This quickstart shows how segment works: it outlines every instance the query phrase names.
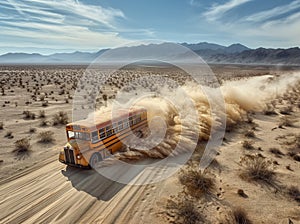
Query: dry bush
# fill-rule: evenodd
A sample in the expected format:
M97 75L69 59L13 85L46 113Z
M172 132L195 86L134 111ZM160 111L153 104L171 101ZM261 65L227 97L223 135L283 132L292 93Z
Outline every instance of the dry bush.
M36 128L31 127L29 130L30 133L35 133L36 132Z
M40 123L40 126L43 127L47 126L48 125L48 121L46 119L42 119Z
M11 139L15 136L12 135L12 131L7 131L4 137Z
M39 142L44 143L50 143L54 141L54 136L53 138L54 132L50 131L45 131L38 134L40 135L38 136L40 140L39 141Z
M66 112L60 111L59 113L54 115L53 119L53 123L54 127L56 125L60 125L58 124L64 125L68 123L68 116Z
M42 107L47 107L48 105L48 101L47 100L42 102Z
M276 111L275 113L275 108L273 106L269 105L267 105L265 110L263 111L265 115L269 115L269 116L273 115L277 115Z
M175 218L174 223L190 224L205 223L205 220L202 214L201 214L196 206L194 201L186 197L178 197L177 199L173 200L169 200L166 208L175 214L171 215Z
M17 156L21 156L29 154L31 146L30 143L29 139L25 138L18 140L15 142L15 149L13 151Z
M34 120L36 116L35 114L27 110L25 111L23 111L24 119L30 119Z
M248 130L245 134L246 137L250 138L254 138L255 136L255 134L253 130Z
M284 116L280 118L279 126L293 127L294 125L295 120L294 122L290 117L286 116Z
M240 162L242 166L246 167L245 168L242 172L240 176L244 179L248 181L261 181L269 184L273 184L274 182L275 175L274 168L273 164L271 160L268 160L257 155L247 155L243 157L242 157Z
M293 159L296 161L300 162L300 155L297 155L297 154L293 156Z
M291 186L287 188L287 193L289 197L296 201L300 203L300 191L298 187L296 186Z
M212 194L215 189L215 180L209 177L198 169L188 168L187 170L183 170L179 177L180 182L184 185L186 192L190 195L196 198L200 198L203 196L207 196L212 195Z
M234 209L233 208L232 214L234 218L236 224L250 224L252 223L249 219L247 214L245 210L239 207Z
M270 148L269 151L273 154L274 154L279 157L282 156L284 156L284 152L283 154L279 149L275 148Z
M39 118L45 118L46 117L45 112L44 110L40 110L39 113Z
M292 112L292 108L293 110L292 106L287 106L285 107L280 109L280 113L284 115L290 115Z
M248 149L254 149L253 143L254 145L253 141L244 140L242 143L243 148Z

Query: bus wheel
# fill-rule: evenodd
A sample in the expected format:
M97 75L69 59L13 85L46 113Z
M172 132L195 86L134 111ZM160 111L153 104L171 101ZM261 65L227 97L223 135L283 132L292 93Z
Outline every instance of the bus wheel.
M102 158L100 154L99 153L96 153L92 154L92 155L90 159L90 162L89 163L90 167L94 169L96 166L98 162L102 161Z

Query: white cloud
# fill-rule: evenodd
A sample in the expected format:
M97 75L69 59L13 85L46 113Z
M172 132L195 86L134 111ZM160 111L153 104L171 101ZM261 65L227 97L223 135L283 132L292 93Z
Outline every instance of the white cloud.
M263 22L267 20L290 12L299 8L300 6L300 0L295 0L289 4L276 7L269 10L267 10L257 13L253 14L245 19L247 20L245 21L254 22Z
M121 10L112 8L105 8L98 5L87 5L75 0L21 0L17 1L13 0L5 0L0 5L1 13L0 15L1 19L0 23L1 29L0 46L18 46L22 47L26 46L39 47L71 49L81 50L88 49L93 49L97 50L104 47L113 47L129 41L119 36L119 30L124 29L118 25L119 19L127 19Z
M208 21L214 21L220 18L227 12L235 8L252 0L231 0L223 4L215 4L207 11L203 14Z

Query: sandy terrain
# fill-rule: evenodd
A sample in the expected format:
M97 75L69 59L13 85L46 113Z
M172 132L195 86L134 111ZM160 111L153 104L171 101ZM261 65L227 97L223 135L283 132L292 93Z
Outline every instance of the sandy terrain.
M179 223L176 212L168 206L170 199L176 201L177 196L181 199L184 187L179 179L180 172L159 183L141 186L124 185L110 180L91 170L83 170L67 167L57 161L58 154L65 141L64 124L53 125L54 116L60 111L66 112L71 122L72 98L79 78L84 71L84 67L24 67L1 67L0 79L2 88L0 120L3 124L3 128L0 132L2 139L0 150L0 212L0 223L168 223ZM293 185L299 188L300 166L297 155L300 155L299 142L300 128L300 106L299 83L296 89L291 87L299 77L299 72L291 82L291 74L297 68L287 68L281 69L265 67L214 66L213 70L224 85L223 91L227 97L228 115L228 127L223 144L215 161L208 169L207 175L215 180L213 197L192 199L193 205L204 215L204 223L238 223L230 216L235 207L243 207L252 223L292 223L300 223L300 210L299 203L287 193L287 189ZM274 179L269 183L245 180L239 176L246 167L240 160L244 155L257 155L270 159L275 169ZM160 170L150 164L151 160L146 158L134 162L150 165L145 169L141 169L132 176L131 184L149 179L153 175L159 175ZM191 167L192 164L198 165L204 149L208 122L204 122L201 127L203 131L199 145L193 157L185 168ZM17 154L12 152L15 147L14 142L23 138L29 138L31 146L29 154ZM279 87L267 88L273 83L259 83L268 78L244 78L276 74L284 80L290 80L278 83ZM108 102L114 98L115 91L123 85L123 79L108 83L107 92L101 93L107 95ZM39 143L39 133L52 130L55 141L48 143ZM132 170L125 170L116 165L108 166L116 175L132 175ZM259 91L257 83L265 88L266 96L250 95ZM23 110L35 113L35 119L24 117ZM245 86L256 87L248 90L245 99L241 91ZM139 72L130 69L124 71L126 77ZM252 142L248 150L242 146L245 140ZM106 104L102 94L99 101L99 106ZM270 152L271 147L278 149L282 154ZM40 110L44 110L46 117L39 118ZM237 193L240 188L246 196L242 197ZM245 134L248 130L253 130L254 136ZM176 74L175 79L181 80L180 75ZM47 125L40 125L45 118ZM253 99L260 102L252 104ZM243 80L237 83L232 80ZM239 85L241 89L234 89ZM268 92L272 88L272 95ZM30 132L31 127L36 129ZM43 105L47 101L47 106Z

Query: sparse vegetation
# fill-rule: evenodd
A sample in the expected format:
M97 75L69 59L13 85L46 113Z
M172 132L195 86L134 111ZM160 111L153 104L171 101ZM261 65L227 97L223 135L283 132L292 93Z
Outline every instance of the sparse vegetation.
M48 121L46 119L42 119L40 123L40 126L43 127L47 126L48 125Z
M196 206L194 201L189 198L185 196L183 197L178 198L175 200L169 200L167 205L167 209L171 210L174 214L174 223L190 224L205 223L205 220L203 216L199 211L199 210Z
M293 158L295 161L300 162L300 155L294 155Z
M242 143L243 148L248 149L254 149L253 143L254 145L253 141L244 140Z
M233 209L232 214L233 212L234 219L236 223L237 224L252 224L252 223L249 219L245 210L239 207L240 208L237 208Z
M37 116L33 113L27 110L25 111L23 111L24 117L24 119L30 119L34 120L36 117Z
M12 131L7 131L4 137L11 139L15 136L12 135Z
M46 117L45 112L44 110L40 110L39 113L39 118L45 118Z
M182 185L183 184L188 194L196 198L202 198L200 197L211 195L215 189L215 180L209 177L198 169L188 168L187 170L183 170L179 178L179 179Z
M36 132L36 128L31 127L29 130L30 133L35 133Z
M15 149L13 150L13 154L14 153L18 156L23 156L29 154L31 146L30 143L29 139L25 138L18 140L15 142Z
M269 151L273 154L279 157L282 156L284 156L284 152L283 154L279 149L275 148L270 148Z
M269 184L273 184L275 176L275 175L274 169L272 161L268 160L257 155L247 155L241 158L241 165L245 168L242 172L240 176L244 179L250 181L262 181Z
M255 134L253 130L248 130L247 132L246 130L245 136L249 138L254 138L255 136Z
M279 126L293 127L294 125L294 121L288 116L284 116L280 118L280 121Z
M291 198L296 201L300 203L300 191L298 187L296 186L291 186L287 188L287 193L289 196Z
M44 143L52 143L54 140L54 136L53 138L54 132L50 131L45 131L38 134L40 135L38 136L40 140L39 141L39 142Z
M58 124L64 125L68 123L68 116L66 112L60 111L59 113L54 115L53 119L53 123L54 127L56 125L60 125Z

